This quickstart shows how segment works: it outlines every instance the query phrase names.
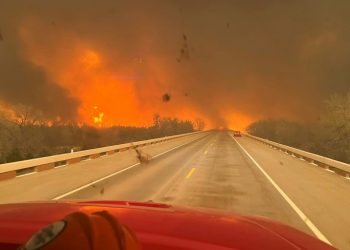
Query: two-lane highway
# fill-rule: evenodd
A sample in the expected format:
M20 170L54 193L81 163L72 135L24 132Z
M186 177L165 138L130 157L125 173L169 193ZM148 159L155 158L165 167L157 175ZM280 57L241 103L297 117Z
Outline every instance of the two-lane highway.
M346 215L350 209L348 196L350 192L350 181L328 172L248 138L233 138L228 131L214 131L209 133L170 141L160 145L154 145L142 148L143 152L154 157L148 164L140 164L136 161L135 152L131 150L102 158L76 164L47 172L0 182L0 190L5 190L0 195L1 202L43 199L123 200L153 201L193 207L218 209L231 212L268 217L283 222L331 243L339 249L350 249L350 217ZM29 187L21 193L17 193L20 185ZM84 180L80 185L74 182Z

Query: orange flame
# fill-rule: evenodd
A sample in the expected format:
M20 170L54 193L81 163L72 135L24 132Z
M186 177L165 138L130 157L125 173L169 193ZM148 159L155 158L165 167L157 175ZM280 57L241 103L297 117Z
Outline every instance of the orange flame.
M173 86L161 85L159 82L171 82L174 72L171 72L163 66L162 60L153 55L141 55L135 63L134 57L129 58L123 57L110 60L110 55L92 46L88 42L62 30L54 31L44 23L32 18L23 23L20 32L24 47L25 55L33 63L44 69L49 77L68 91L71 95L80 101L79 112L78 122L96 126L127 125L140 126L151 125L154 113L159 113L163 116L171 116L191 120L201 116L209 129L212 125L210 119L206 119L205 114L201 114L189 98L180 95L176 97L176 102L172 101L164 104L160 97ZM44 29L48 31L45 44L37 41L35 30L40 35ZM143 71L142 79L135 80L138 72L138 66L148 70ZM234 127L243 127L236 119L231 119ZM244 117L244 126L250 119Z

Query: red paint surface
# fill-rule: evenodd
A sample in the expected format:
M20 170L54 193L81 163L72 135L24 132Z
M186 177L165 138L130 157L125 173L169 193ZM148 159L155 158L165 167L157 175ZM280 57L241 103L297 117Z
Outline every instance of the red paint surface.
M284 249L335 249L328 245L310 236L288 226L264 218L240 216L234 214L209 211L201 209L189 209L169 206L164 204L137 202L111 201L95 201L93 202L69 203L60 202L11 204L0 205L0 249L15 249L21 244L27 241L33 233L45 225L61 219L71 212L78 211L92 212L104 210L117 217L119 221L127 225L134 230L144 249L151 249L155 250L166 249L174 250L179 249Z

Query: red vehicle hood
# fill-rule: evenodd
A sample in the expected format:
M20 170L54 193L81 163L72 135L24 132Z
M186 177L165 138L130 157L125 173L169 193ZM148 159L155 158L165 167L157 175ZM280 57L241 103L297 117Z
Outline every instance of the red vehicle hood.
M115 201L91 201L89 202L60 202L38 203L8 204L0 205L0 249L15 249L29 239L37 230L46 225L63 218L70 213L77 211L94 212L103 210L107 211L134 231L145 250L150 249L157 250L166 249L252 249L334 249L334 248L310 236L288 226L265 218L241 216L229 213L212 212L201 209L191 209L156 203L150 203Z

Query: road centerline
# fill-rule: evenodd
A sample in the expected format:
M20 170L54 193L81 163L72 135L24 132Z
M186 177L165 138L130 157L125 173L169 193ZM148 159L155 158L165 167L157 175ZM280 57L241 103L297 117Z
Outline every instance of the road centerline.
M100 182L110 178L123 172L133 168L141 164L139 162L134 164L115 172L91 182L76 188L72 190L60 195L53 198L50 200L59 200L77 192L89 187ZM170 149L160 153L151 157L151 159L154 159L159 157L170 152L179 148L206 137L207 136L205 136L198 139L192 140L188 142L181 144Z
M196 168L192 168L188 174L186 175L186 179L189 179L193 174L196 170Z

